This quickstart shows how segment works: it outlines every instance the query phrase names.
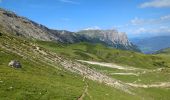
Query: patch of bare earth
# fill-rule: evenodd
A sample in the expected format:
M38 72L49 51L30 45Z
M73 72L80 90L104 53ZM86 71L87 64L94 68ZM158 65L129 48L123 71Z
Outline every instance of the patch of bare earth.
M127 83L127 84L134 87L141 88L153 88L151 87L160 88L169 88L170 86L170 82L160 82L162 83L149 84L145 85L147 84L141 84Z

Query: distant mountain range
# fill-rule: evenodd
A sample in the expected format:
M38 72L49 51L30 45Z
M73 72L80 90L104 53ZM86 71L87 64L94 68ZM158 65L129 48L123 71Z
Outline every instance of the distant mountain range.
M162 49L154 53L157 54L164 54L169 55L170 53L170 48L164 48L166 49Z
M147 53L153 53L158 51L162 49L170 47L170 36L156 36L154 37L147 38L141 39L134 39L130 40L134 42L133 43L139 47L142 52Z
M54 41L64 43L71 43L84 42L97 43L101 43L111 47L119 49L128 50L139 51L139 49L133 44L129 41L127 35L124 33L119 32L115 30L84 30L77 32L72 32L64 30L54 30L50 29L43 25L39 24L24 17L21 17L10 11L4 10L5 9L0 9L0 28L4 30L3 31L7 33L11 33L18 36L25 37L31 39L36 39L44 41Z

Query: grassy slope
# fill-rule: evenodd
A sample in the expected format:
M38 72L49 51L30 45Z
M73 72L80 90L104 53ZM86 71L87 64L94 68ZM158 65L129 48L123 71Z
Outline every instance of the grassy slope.
M170 80L170 73L169 75L170 69L167 68L170 66L169 59L167 56L155 55L146 55L138 53L127 51L116 50L111 48L106 48L106 47L99 44L97 45L93 45L86 43L82 43L69 45L57 44L59 43L46 42L38 41L40 42L35 42L37 43L43 47L53 51L63 56L69 57L73 59L79 59L90 60L107 62L111 62L119 64L127 65L142 68L151 70L159 68L166 68L166 69L162 71L150 72L136 76L128 75L130 76L116 75L111 75L111 73L118 72L129 72L136 73L139 71L124 71L100 66L90 65L86 64L91 68L106 74L109 76L127 83L136 81L136 83L149 84L160 82L169 82ZM138 93L138 96L143 97L143 98L148 100L149 99L158 100L162 99L163 100L168 100L169 96L168 95L170 92L169 88L149 88L145 89L143 88L139 88L134 90ZM120 95L117 96L120 97Z
M81 77L73 74L71 73L61 71L54 68L50 66L43 65L39 65L29 61L25 60L24 60L20 57L14 54L12 54L1 49L0 52L0 69L1 67L0 74L0 81L1 79L0 88L0 95L1 99L7 99L5 100L12 99L17 99L15 100L24 99L51 99L58 98L67 99L71 98L72 99L76 99L81 94L84 84ZM21 69L14 69L7 66L8 62L13 59L17 59L22 62L23 68Z
M159 50L161 51L156 52L156 55L160 57L163 57L166 62L168 62L168 65L170 65L170 48L166 48L168 49Z
M92 65L86 64L90 68L106 74L109 76L122 81L128 83L133 83L135 80L137 84L138 83L150 84L156 82L169 82L170 80L170 69L167 68L161 71L157 71L145 70L122 70L110 68L105 67L96 65ZM131 75L116 75L111 73L134 73L138 74L139 72L139 74L139 76ZM145 71L147 73L141 74L140 73L141 73ZM136 80L140 79L140 81L138 81Z
M48 65L44 63L42 64L36 60L37 63L36 63L18 55L6 50L2 48L0 48L0 94L1 100L33 100L58 100L56 99L65 100L75 100L79 97L80 97L84 90L85 84L82 77L76 74L69 72L65 70L60 70ZM88 95L85 96L85 99L88 100L91 98L94 100L102 100L100 99L111 100L109 99L123 100L127 99L132 100L142 98L139 96L135 96L131 95L110 87L95 82L93 81L87 80L85 81L89 84ZM14 37L10 36L7 36L3 34L0 38L0 44L2 45L6 45L8 44L14 47L22 48L24 53L25 51L23 50L27 49L28 42L19 38ZM8 66L9 61L15 59L19 60L22 64L24 66L20 69L15 69ZM29 52L28 52L31 56L34 53ZM59 66L55 66L59 68L61 67Z
M43 47L47 49L51 50L63 56L69 57L75 59L90 60L108 62L115 63L125 65L133 66L141 68L147 68L149 69L161 67L168 67L167 61L166 63L164 60L164 58L160 57L161 56L151 55L145 55L143 54L130 51L126 51L118 50L110 48L104 46L99 44L95 45L86 43L81 43L69 45L65 45L51 42L47 42L39 41L35 43L37 43Z
M160 54L168 54L169 56L170 52L170 48L166 48L166 49L161 50L155 53Z

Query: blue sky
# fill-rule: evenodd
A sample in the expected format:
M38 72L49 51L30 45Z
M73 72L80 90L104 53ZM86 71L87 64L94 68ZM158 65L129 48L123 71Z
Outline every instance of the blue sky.
M50 28L55 29L63 29L71 31L77 31L83 29L116 29L120 31L125 32L131 37L143 36L152 35L170 35L170 0L0 0L0 7L13 11L18 14L26 17L41 24L45 25Z

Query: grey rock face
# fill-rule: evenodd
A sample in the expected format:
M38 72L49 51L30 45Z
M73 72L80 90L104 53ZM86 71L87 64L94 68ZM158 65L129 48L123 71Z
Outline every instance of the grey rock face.
M119 32L115 30L84 30L77 33L82 34L86 36L87 37L92 38L96 38L100 40L101 41L109 43L110 45L115 44L124 44L122 45L128 46L130 45L131 47L131 44L128 39L126 34L124 33Z
M100 42L112 47L118 48L119 49L132 50L139 51L136 46L135 46L129 41L127 36L126 34L122 32L118 32L117 30L81 30L83 31L79 31L78 34L80 34L87 38L91 38L89 39L93 40L94 43L98 43L100 40Z
M22 66L20 62L16 60L13 60L9 62L8 66L10 66L14 68L21 68Z
M59 31L53 31L44 26L40 24L38 24L26 18L18 16L15 13L1 9L0 10L0 27L1 27L7 31L7 32L11 34L12 32L15 35L24 37L28 38L41 40L46 41L56 41L63 42L62 38L59 38L63 35L66 35L64 34L57 34L61 32Z
M29 37L33 37L37 39L44 40L49 40L50 37L49 37L47 32L46 31L39 28L38 28L39 26L27 19L26 18L17 16L15 13L3 10L4 9L0 9L0 22L2 27L6 29L6 31L7 31L16 35L20 36Z

